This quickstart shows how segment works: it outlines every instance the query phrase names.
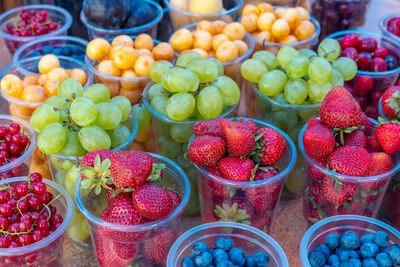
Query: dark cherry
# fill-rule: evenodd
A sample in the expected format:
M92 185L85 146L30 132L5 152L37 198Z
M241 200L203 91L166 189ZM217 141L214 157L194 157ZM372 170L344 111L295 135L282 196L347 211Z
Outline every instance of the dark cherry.
M342 53L343 58L344 57L347 57L353 59L355 61L358 57L358 52L356 48L352 47L347 47L349 48L344 49Z
M372 72L382 72L387 71L387 67L384 59L379 57L374 57L369 64L369 70Z
M368 52L373 52L377 47L377 41L373 38L363 38L365 39L361 39L358 44L358 49L359 51Z
M366 55L362 53L360 53L356 61L356 62L358 69L359 70L364 71L368 70L369 64L368 59Z
M384 59L386 57L390 54L390 52L387 48L383 47L379 47L375 49L373 53L374 57L379 57Z
M366 75L362 75L357 77L356 76L354 83L354 90L357 96L361 97L367 95L373 87L373 78L370 76Z
M361 36L357 33L353 33L355 34L349 34L343 37L342 42L341 42L343 50L344 49L350 47L357 47L359 42L359 36Z

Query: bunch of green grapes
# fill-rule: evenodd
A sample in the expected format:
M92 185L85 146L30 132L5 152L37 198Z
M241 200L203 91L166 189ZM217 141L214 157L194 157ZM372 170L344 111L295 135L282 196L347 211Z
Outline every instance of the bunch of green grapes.
M47 155L58 153L63 155L82 156L91 151L98 149L108 149L118 147L130 137L131 131L127 122L131 112L131 106L130 102L126 97L118 96L110 99L110 91L105 85L99 84L90 85L84 92L82 85L76 80L72 78L68 78L60 82L58 89L58 94L49 98L32 114L31 121L31 125L34 130L39 133L37 143L40 150Z
M341 53L341 47L338 41L331 39L326 39L320 43L317 53L309 49L296 50L295 48L289 46L281 48L276 56L268 51L259 51L253 54L252 59L246 60L241 67L241 73L244 78L250 82L258 84L258 88L261 94L281 102L293 105L305 105L321 103L328 92L334 87L339 86L343 86L345 81L351 80L356 75L357 67L356 63L352 59L345 57L339 57Z
M199 120L209 119L218 117L227 106L231 106L237 104L240 98L240 90L236 82L227 76L223 76L224 70L222 63L213 58L202 58L200 54L194 51L190 51L183 54L178 58L175 66L171 63L167 61L158 61L152 64L150 71L150 77L155 83L149 90L147 95L149 99L151 107L157 112L175 121L181 121L186 119Z

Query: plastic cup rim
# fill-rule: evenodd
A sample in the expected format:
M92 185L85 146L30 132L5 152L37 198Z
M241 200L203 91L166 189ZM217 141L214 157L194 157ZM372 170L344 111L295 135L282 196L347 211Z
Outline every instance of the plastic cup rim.
M387 24L390 19L397 16L400 16L400 11L399 13L395 13L389 14L388 15L381 18L379 22L379 26L384 35L386 35L395 40L398 42L400 42L400 37L392 33L387 30Z
M173 10L174 11L182 14L187 16L196 17L219 17L224 15L228 15L232 14L236 12L240 9L243 4L243 0L237 0L238 2L239 3L232 8L226 11L217 13L215 14L202 14L194 13L187 11L182 10L177 8L172 5L171 5L169 0L163 0L164 4L168 7L169 11Z

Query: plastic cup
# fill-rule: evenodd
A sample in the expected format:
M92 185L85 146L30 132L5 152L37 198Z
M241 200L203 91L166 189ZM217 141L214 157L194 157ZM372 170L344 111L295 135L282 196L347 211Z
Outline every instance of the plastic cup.
M12 59L14 64L24 59L29 58L35 56L35 54L39 53L43 55L42 48L49 45L53 46L55 48L69 47L74 51L79 52L83 55L82 58L74 58L84 62L84 58L86 47L88 43L86 40L77 37L69 36L52 36L54 37L49 37L37 39L25 44L19 48L15 52Z
M163 184L169 187L174 187L174 191L180 195L182 200L178 207L169 215L165 218L139 225L121 225L107 222L101 219L100 216L104 209L106 204L106 197L104 193L97 196L92 192L86 195L80 187L80 178L76 181L74 189L74 196L75 202L79 210L88 221L92 239L93 246L97 256L104 255L103 249L113 249L110 247L115 247L123 246L129 251L133 251L128 258L125 265L140 266L146 266L145 262L153 264L160 264L165 266L168 251L179 234L179 225L181 221L181 216L190 196L190 184L186 174L176 163L160 155L149 153L152 157L157 159L159 163L163 163L167 166L163 171ZM158 248L162 247L162 250L154 250L155 245ZM112 232L112 236L104 234ZM105 255L113 255L110 251ZM101 243L104 247L98 248ZM103 203L101 208L98 203ZM158 245L161 241L163 245ZM147 260L143 259L147 256Z
M68 30L71 26L72 22L72 18L69 12L62 8L54 5L26 5L21 7L15 8L3 13L0 17L0 37L4 39L9 51L12 54L21 46L33 40L40 38L54 36L66 35ZM6 29L6 25L12 21L13 19L17 17L21 9L38 11L43 9L47 11L49 17L56 21L60 22L62 26L58 29L50 33L42 35L26 37L21 37L8 34L4 31Z
M284 182L295 165L297 155L295 146L293 142L283 131L272 125L262 121L252 119L258 128L265 127L274 129L284 136L286 143L286 151L282 157L276 165L280 172L279 174L266 180L247 182L238 182L229 180L215 175L207 171L205 168L193 163L197 170L197 176L199 191L202 222L205 223L219 221L234 221L249 224L265 232L269 232L276 212ZM223 217L219 216L221 207L225 212L230 210L236 206L240 209L244 210L247 216L233 217ZM251 199L255 202L266 202L264 210L258 210L252 205ZM251 198L246 197L251 194ZM191 141L195 138L193 136Z
M155 38L157 34L157 28L159 23L163 16L163 12L161 6L156 2L148 0L143 0L151 5L156 15L155 16L152 21L146 24L130 28L116 29L110 29L104 28L100 26L95 25L89 22L85 15L83 9L80 14L80 19L82 23L83 23L87 30L88 34L90 40L98 37L103 38L108 38L115 37L119 35L138 35L142 33L146 33Z
M64 234L71 221L73 210L73 202L71 198L65 190L57 184L47 179L43 179L43 183L45 183L48 191L55 196L60 195L52 204L57 210L57 213L63 217L63 222L53 233L40 241L26 246L15 248L0 248L0 266L52 266L59 267L64 266L63 253L63 246ZM28 177L24 176L22 177L16 177L0 181L0 186L6 183L13 185L23 181L27 181Z
M383 111L382 104L382 97L380 97L378 105L378 112L379 116L383 118L388 121L389 121L394 119L390 117Z
M261 231L253 227L237 223L229 222L216 222L199 225L189 230L182 234L174 243L169 252L166 267L172 267L181 266L181 263L184 257L192 257L191 250L193 245L198 242L205 242L210 247L214 247L214 242L217 237L227 237L233 239L233 247L241 247L245 252L246 256L252 255L258 252L264 252L270 256L270 262L268 263L268 267L288 267L289 265L287 258L283 250L277 242L273 238Z
M379 23L380 28L383 34L384 35L400 43L400 37L388 31L387 28L389 20L395 17L400 17L400 13L395 13L388 15L382 18L381 19Z
M51 170L54 181L64 187L72 197L73 196L74 184L80 174L78 167L82 161L83 157L72 156L57 154L48 155L48 159L51 167ZM88 251L92 250L90 239L90 234L88 226L84 217L75 209L71 225L68 230L68 234L73 244L80 249ZM131 136L122 144L112 150L129 150L131 144L136 136L138 127L137 120L132 111L130 116L131 117L122 124L126 125L131 131Z
M179 166L183 168L188 175L191 184L192 194L188 205L185 211L185 215L194 216L199 214L199 202L197 182L197 178L195 169L189 160L184 157L185 153L187 153L187 145L193 133L192 129L193 125L200 121L192 121L188 120L180 121L175 121L161 114L160 114L151 107L148 97L148 90L154 83L149 83L144 90L142 102L151 115L153 128L153 133L156 144L156 152L178 163ZM237 106L236 104L235 106L226 107L225 111L219 117L228 117L232 115Z
M308 124L305 124L301 130L298 140L299 148L305 162L304 167L304 171L306 178L306 187L304 191L303 202L303 211L304 217L308 224L312 224L324 218L335 215L348 214L361 215L375 218L380 208L385 191L390 181L400 170L400 153L391 156L393 163L393 169L386 173L377 176L361 177L351 176L339 174L328 169L320 165L306 153L302 142L304 133ZM353 196L347 198L346 201L340 204L330 202L324 192L325 185L328 181L332 183L332 187L328 187L327 192L331 190L341 190L341 186L351 186L352 190L356 190ZM310 189L314 192L322 191L323 198L318 197L318 200L310 193ZM373 133L379 124L375 121L371 119L372 125L370 133Z
M348 231L354 231L360 236L367 234L373 234L378 231L382 231L386 232L389 238L389 245L400 243L400 232L388 225L380 221L368 217L353 215L341 215L339 216L335 216L324 219L315 224L307 230L302 239L299 250L302 266L307 267L311 267L308 260L308 254L319 244L324 244L324 240L328 234L335 232L342 234Z
M174 30L178 29L186 25L203 20L212 21L218 20L222 20L228 23L231 22L236 21L239 16L239 12L243 4L243 0L227 0L223 1L223 6L226 11L214 14L199 14L186 11L179 9L174 6L170 4L170 0L164 0L165 7L168 7L172 26Z
M378 105L379 99L386 89L394 85L399 77L400 73L400 64L397 68L383 72L376 72L362 71L358 70L355 78L345 84L347 88L351 90L352 94L355 96L364 112L370 117L376 118L378 111ZM388 37L381 34L370 32L356 30L358 31L343 31L332 34L326 37L335 39L340 42L347 34L354 33L360 34L360 39L367 38L374 38L378 43L378 47L383 46L390 50L390 52L400 63L400 43ZM354 88L356 81L362 77L365 79L372 79L373 83L372 89L365 95L358 95Z

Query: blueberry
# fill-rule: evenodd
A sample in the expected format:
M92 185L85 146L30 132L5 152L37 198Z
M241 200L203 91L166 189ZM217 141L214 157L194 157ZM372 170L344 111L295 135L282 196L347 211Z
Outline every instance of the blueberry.
M311 267L319 267L324 266L325 263L327 258L325 254L319 251L312 251L308 256L309 264L310 262Z
M334 262L334 263L329 266L331 267L339 267L340 266L340 262L338 261L336 262Z
M203 252L195 258L195 260L196 266L201 267L208 267L213 262L212 255L207 251L205 251Z
M392 267L393 265L393 263L390 257L387 253L383 252L380 252L376 257L376 259L375 259L379 266L386 267Z
M69 47L71 48L71 51L73 55L80 55L85 54L84 50L79 47L73 46Z
M399 265L400 263L400 250L399 246L395 245L391 245L388 250L388 253L391 259L394 264Z
M181 265L181 267L194 267L196 266L194 261L192 257L187 257L183 258Z
M353 267L361 267L362 265L360 260L358 259L350 259L349 261L350 265L351 263Z
M389 55L384 58L386 59L384 59L387 66L388 71L389 70L393 69L397 67L397 61L395 57L391 55Z
M341 238L341 243L342 247L349 249L358 249L359 247L359 235L352 231L348 231L344 233Z
M207 251L211 253L212 255L215 249L213 248L208 248L208 250Z
M217 263L224 261L228 261L229 259L228 260L228 255L225 250L220 249L216 249L212 252L213 260L216 264Z
M32 51L34 52L30 53L29 57L33 57L42 56L42 54L38 51Z
M354 267L350 262L346 261L347 262L342 262L337 266L342 267Z
M261 252L260 252L253 254L253 263L255 267L262 267L266 266L269 262L270 261L270 257L265 253Z
M368 242L363 245L362 246L360 250L361 252L361 257L364 258L375 258L375 257L379 252L379 248L375 243L371 242Z
M214 244L215 248L219 248L224 250L228 252L233 246L233 240L227 237L218 237L214 242Z
M223 261L225 262L221 262L217 264L216 263L216 267L234 267L234 264L232 262L228 261Z
M334 250L339 247L340 243L340 237L341 237L339 233L330 233L325 239L324 243L332 250Z
M327 246L323 244L321 244L317 245L314 249L314 251L319 251L323 252L328 258L330 256L331 252L328 246Z
M248 256L246 259L245 266L248 267L254 267L255 265L253 263L253 258L252 256Z
M342 248L338 248L336 252L339 257L340 262L343 262L348 261L353 258L355 259L359 259L360 258L356 251Z
M69 46L65 46L62 48L63 54L63 55L67 56L71 56L72 54L72 50Z
M330 255L328 259L328 263L331 265L336 262L339 262L339 258L338 255L334 254Z
M389 238L385 231L377 231L374 235L373 241L377 246L378 244L379 248L384 248L388 246L389 242Z
M370 258L366 258L368 259L364 259L362 262L362 267L379 267L377 263L374 259Z
M204 242L199 242L195 244L194 244L192 248L192 256L195 257L199 255L203 252L208 250L208 247L206 243Z
M246 258L242 250L243 249L235 248L231 248L228 253L229 259L233 264L241 266L244 266Z
M54 48L52 45L47 45L42 48L42 52L44 55L49 54L53 52Z
M52 51L52 55L53 54L57 56L62 56L63 55L63 51L62 48L56 48Z
M361 246L366 243L369 242L373 242L374 236L373 234L366 234L362 236L361 236L360 240L360 244Z

